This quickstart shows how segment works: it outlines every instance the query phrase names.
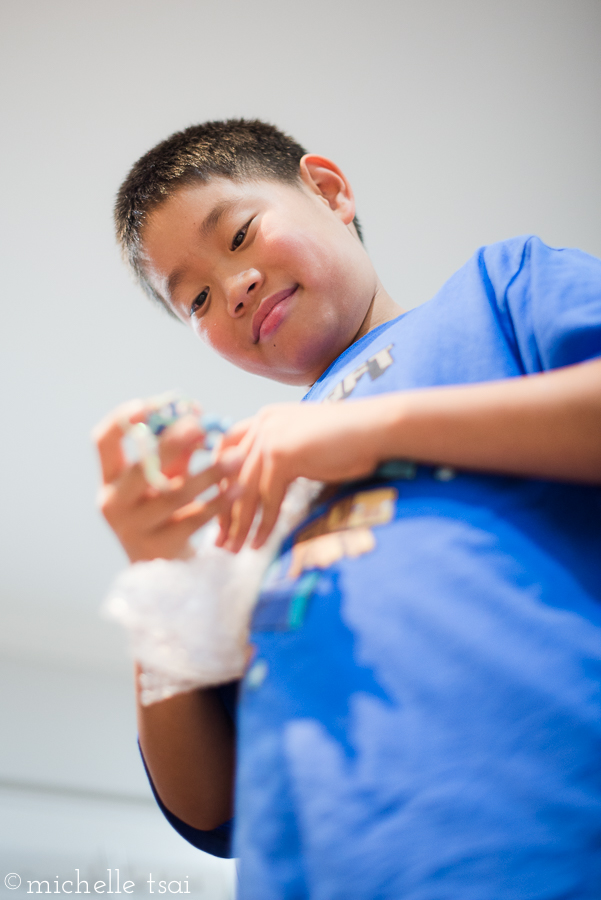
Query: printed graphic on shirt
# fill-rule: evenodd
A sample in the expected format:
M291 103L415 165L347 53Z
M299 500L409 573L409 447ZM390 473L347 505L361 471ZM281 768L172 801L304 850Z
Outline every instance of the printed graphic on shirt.
M333 391L325 398L325 402L335 402L346 399L354 390L360 379L367 373L372 381L380 377L394 361L390 352L394 345L392 343L365 361L336 385Z
M299 531L294 540L295 545L299 544L315 537L347 529L362 527L371 527L388 523L393 517L398 493L397 489L390 487L385 487L362 491L348 496L333 504L327 512Z
M317 536L294 546L292 550L292 560L288 573L288 577L296 579L305 571L317 568L326 569L344 557L354 558L369 552L375 548L375 538L370 528L356 528L356 529L337 532Z
M304 571L316 568L325 569L344 557L354 558L375 549L376 542L371 527L388 523L394 516L395 504L398 494L395 488L383 488L367 491L363 491L345 498L333 505L324 516L320 517L305 528L296 536L292 550L292 560L288 574L289 578L297 578Z
M393 488L387 487L358 492L333 504L329 510L297 534L292 549L292 559L286 571L277 559L267 572L258 603L253 614L251 630L256 632L267 631L289 631L301 627L312 595L319 581L321 570L327 569L342 558L355 558L376 549L376 540L372 527L389 523L394 516L398 491Z

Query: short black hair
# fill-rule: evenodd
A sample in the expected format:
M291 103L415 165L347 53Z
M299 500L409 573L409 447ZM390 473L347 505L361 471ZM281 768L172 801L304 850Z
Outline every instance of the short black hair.
M116 235L125 259L130 265L147 294L165 307L164 299L152 288L145 275L140 258L142 229L150 213L180 188L193 183L208 181L211 177L218 176L239 180L265 178L291 184L300 184L300 160L307 152L303 146L274 126L259 120L248 120L240 118L194 125L175 133L151 149L134 164L117 193L114 214ZM356 217L354 223L361 241L363 236Z

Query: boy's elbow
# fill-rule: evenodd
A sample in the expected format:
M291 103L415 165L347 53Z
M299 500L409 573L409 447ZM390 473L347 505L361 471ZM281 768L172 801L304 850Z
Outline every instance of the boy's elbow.
M178 816L184 823L198 830L210 832L224 824L231 819L231 814L229 815L212 816L202 813L198 816L194 815L195 816L186 817Z
M205 803L191 802L182 798L179 802L163 802L166 808L175 816L187 825L202 831L212 831L230 820L233 814L231 803Z

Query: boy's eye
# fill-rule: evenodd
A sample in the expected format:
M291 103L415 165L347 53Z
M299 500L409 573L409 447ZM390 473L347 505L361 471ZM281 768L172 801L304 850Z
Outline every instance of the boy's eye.
M191 317L203 306L207 299L208 295L208 290L205 289L195 298L191 305L189 313Z
M231 249L234 250L238 248L243 242L249 227L250 223L249 221L243 228L238 231L234 238L232 242Z

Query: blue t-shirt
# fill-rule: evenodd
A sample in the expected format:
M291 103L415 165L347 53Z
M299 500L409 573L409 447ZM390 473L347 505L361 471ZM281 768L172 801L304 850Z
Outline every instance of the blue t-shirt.
M257 650L240 697L235 851L240 857L240 900L401 900L516 900L520 898L601 897L601 490L592 487L450 471L446 468L399 466L396 475L346 487L313 511L311 519L290 538L268 576L254 618L251 639ZM536 239L521 238L482 249L428 303L371 332L343 353L309 392L307 401L351 399L406 389L509 378L579 362L601 354L601 262L574 250L551 250Z
M601 490L594 487L462 472L399 461L362 483L347 485L319 504L285 544L269 572L254 615L251 638L257 653L244 681L239 704L235 850L240 859L240 900L533 900L537 898L600 898L601 884ZM601 356L601 262L579 251L550 249L535 238L519 238L482 249L429 302L369 333L341 355L308 393L307 401L339 401L406 389L490 381L544 371Z

